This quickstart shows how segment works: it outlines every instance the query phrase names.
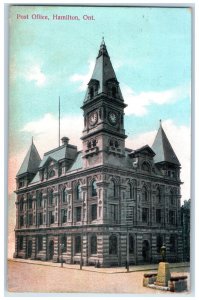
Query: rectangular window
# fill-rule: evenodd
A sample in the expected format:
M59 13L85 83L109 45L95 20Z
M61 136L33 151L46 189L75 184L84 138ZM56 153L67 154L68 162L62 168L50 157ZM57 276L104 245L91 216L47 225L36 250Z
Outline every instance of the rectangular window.
M24 226L24 216L20 216L20 227Z
M76 207L76 219L77 223L79 221L81 221L81 207Z
M54 223L54 215L53 211L50 211L49 214L49 223L52 224Z
M68 252L67 251L67 236L65 235L64 234L61 238L61 249L62 253Z
M97 204L93 204L92 206L91 204L91 219L92 221L97 219Z
M172 234L170 237L170 252L174 253L175 251L176 253L176 240L177 240L175 235Z
M43 213L39 213L38 216L38 223L39 225L43 225Z
M169 224L171 225L175 225L175 211L171 210L169 212Z
M28 216L28 222L29 226L33 225L33 216L34 215L30 214Z
M24 203L22 199L20 202L19 208L20 206L20 211L23 211L24 207Z
M43 250L43 237L42 236L38 236L38 252Z
M81 236L76 236L75 239L75 253L78 254L76 253L81 253Z
M19 239L19 250L23 250L23 236L20 236Z
M129 206L128 204L127 208L126 217L126 221L130 223L133 223L134 215L134 207L133 206Z
M115 204L110 204L109 209L110 207L110 220L112 223L116 223L118 220L118 206Z
M30 196L28 199L28 209L32 209L32 198Z
M61 212L61 217L62 223L66 223L67 221L67 210L66 209L62 209Z
M148 221L149 216L149 212L148 208L142 208L142 222L147 223Z
M161 209L156 209L156 223L161 223Z

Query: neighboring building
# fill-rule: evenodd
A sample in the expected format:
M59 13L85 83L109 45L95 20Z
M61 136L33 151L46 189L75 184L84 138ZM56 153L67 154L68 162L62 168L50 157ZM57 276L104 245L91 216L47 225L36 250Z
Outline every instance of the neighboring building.
M184 203L181 208L181 218L182 228L183 246L183 260L186 261L190 261L190 214L191 204L191 200L189 199L190 200L185 200Z
M82 136L82 151L78 151L76 146L69 144L69 138L62 138L62 145L45 153L42 161L33 142L16 177L17 188L15 241L15 250L14 257L45 260L60 261L61 253L66 263L80 263L81 257L84 265L91 265L97 262L102 266L125 265L128 256L130 264L148 263L160 261L160 248L164 242L167 249L167 260L172 261L182 261L182 234L180 210L180 164L172 148L162 127L161 123L154 142L152 148L147 145L135 150L125 148L124 110L126 106L113 68L104 41L100 47L92 77L89 81L85 99L82 106L84 114L84 126Z

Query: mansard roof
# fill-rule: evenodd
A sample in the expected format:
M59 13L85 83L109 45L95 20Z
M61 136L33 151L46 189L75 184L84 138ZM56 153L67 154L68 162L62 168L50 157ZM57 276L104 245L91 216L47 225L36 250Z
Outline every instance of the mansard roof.
M17 176L23 175L24 174L28 173L35 174L41 161L41 159L37 150L32 140L32 143L28 151L20 168L17 174Z
M64 145L64 146L59 147L52 150L44 154L44 156L41 162L40 163L39 168L40 168L44 167L46 163L50 160L53 160L58 162L59 161L65 158L66 156L66 150L67 146Z
M93 73L90 80L88 84L93 81L94 82L98 82L99 85L98 94L103 93L107 93L107 83L113 81L111 82L115 82L118 86L118 98L122 101L124 101L123 98L116 75L111 62L105 43L103 38L101 45L100 46L100 47L98 55L96 59L96 61ZM89 91L87 88L87 92L85 98L85 103L88 99L88 97Z
M153 144L152 147L153 150L156 154L154 158L154 162L157 163L167 162L170 163L180 166L180 163L169 141L162 127L161 123L160 122L160 126L156 136Z
M151 157L155 156L155 152L153 150L149 145L144 145L146 146L142 146L142 147L131 152L130 155L137 154L137 153L141 153L146 154L146 153L151 156L153 156Z

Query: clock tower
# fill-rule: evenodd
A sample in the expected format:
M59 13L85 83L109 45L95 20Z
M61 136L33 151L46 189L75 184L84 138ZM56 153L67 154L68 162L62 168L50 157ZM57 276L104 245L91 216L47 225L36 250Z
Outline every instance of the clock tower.
M124 109L126 106L121 92L120 87L110 60L104 40L102 40L92 76L89 82L86 94L82 108L84 112L84 125L83 134L81 138L83 142L83 159L85 168L92 167L96 165L106 164L121 165L124 159L125 141L126 137L124 127Z

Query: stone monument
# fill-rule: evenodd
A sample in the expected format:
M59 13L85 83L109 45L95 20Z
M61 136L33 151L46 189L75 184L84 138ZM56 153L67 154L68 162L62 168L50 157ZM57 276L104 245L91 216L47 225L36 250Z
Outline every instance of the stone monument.
M166 262L166 247L163 245L161 248L162 262L159 263L157 278L155 283L154 284L158 286L160 286L167 287L171 276L170 272L169 263Z

